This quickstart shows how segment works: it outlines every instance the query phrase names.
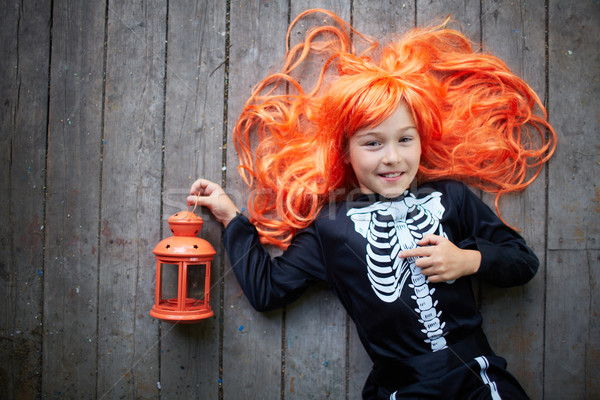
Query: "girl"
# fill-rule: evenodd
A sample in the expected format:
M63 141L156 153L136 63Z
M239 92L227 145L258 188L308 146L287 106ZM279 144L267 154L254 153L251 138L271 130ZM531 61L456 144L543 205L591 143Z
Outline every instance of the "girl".
M555 148L555 133L546 121L545 110L532 89L513 74L495 57L474 51L469 41L459 32L445 28L416 29L379 50L377 42L358 33L331 12L312 10L300 15L291 25L312 13L326 13L335 23L308 31L304 41L288 51L282 69L257 85L233 132L240 159L240 171L251 189L247 219L218 185L200 178L192 185L188 202L208 207L225 228L224 243L234 271L248 299L257 310L269 310L289 304L314 282L327 281L355 323L361 340L374 364L363 390L364 399L497 399L528 398L518 382L505 370L506 362L492 351L481 328L482 320L471 291L470 276L477 276L499 286L523 285L535 275L539 261L522 239L466 187L467 183L497 194L523 189L534 179ZM296 72L322 61L314 87L307 93ZM274 244L286 250L281 256L272 259L261 244ZM360 53L354 47L360 40L367 48Z

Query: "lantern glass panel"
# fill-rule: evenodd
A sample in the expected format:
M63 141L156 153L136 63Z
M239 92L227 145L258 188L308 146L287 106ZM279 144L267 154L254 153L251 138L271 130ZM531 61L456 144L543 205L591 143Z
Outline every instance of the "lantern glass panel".
M178 286L179 264L161 263L161 300L170 300L176 303L178 295Z
M206 264L190 264L187 269L188 273L187 280L187 291L188 297L193 299L198 300L204 301L205 295Z

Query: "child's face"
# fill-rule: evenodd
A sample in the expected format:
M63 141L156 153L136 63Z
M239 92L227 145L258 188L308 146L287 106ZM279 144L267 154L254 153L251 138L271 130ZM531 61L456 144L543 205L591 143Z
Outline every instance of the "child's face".
M359 129L349 140L348 159L358 180L361 192L369 194L376 193L391 198L401 195L408 188L415 177L419 166L421 151L421 145L419 133L410 111L405 103L401 103L395 111L378 126Z

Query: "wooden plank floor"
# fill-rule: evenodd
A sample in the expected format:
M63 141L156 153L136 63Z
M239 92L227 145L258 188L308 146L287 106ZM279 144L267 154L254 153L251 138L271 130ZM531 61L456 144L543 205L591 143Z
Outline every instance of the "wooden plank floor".
M212 268L211 301L215 317L194 325L175 325L159 322L148 315L154 300L155 266L152 248L169 233L165 218L186 207L184 200L190 184L199 176L222 182L240 207L245 197L230 132L252 87L283 55L288 22L305 9L320 7L336 12L363 32L380 37L451 15L471 38L506 61L507 65L533 86L548 107L550 119L560 137L558 151L537 181L524 193L507 197L501 205L507 221L518 226L543 263L537 276L527 286L502 290L483 284L475 285L488 337L533 399L595 399L600 397L600 292L600 113L600 5L597 1L513 0L385 1L353 0L194 1L0 0L0 77L0 299L0 397L10 399L345 399L356 400L371 366L352 325L337 299L321 285L284 310L259 314L249 306L223 253L220 225L201 209L205 222L202 233L218 250Z

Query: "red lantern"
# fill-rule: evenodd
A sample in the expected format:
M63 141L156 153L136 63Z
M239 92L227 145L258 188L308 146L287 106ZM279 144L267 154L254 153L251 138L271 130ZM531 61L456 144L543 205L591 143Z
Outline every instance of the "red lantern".
M213 247L207 241L196 236L199 232L203 224L203 220L192 212L182 211L171 216L168 221L173 236L162 240L153 250L157 260L156 288L155 303L149 315L168 322L191 323L210 317L214 315L209 303L211 261L216 253Z

